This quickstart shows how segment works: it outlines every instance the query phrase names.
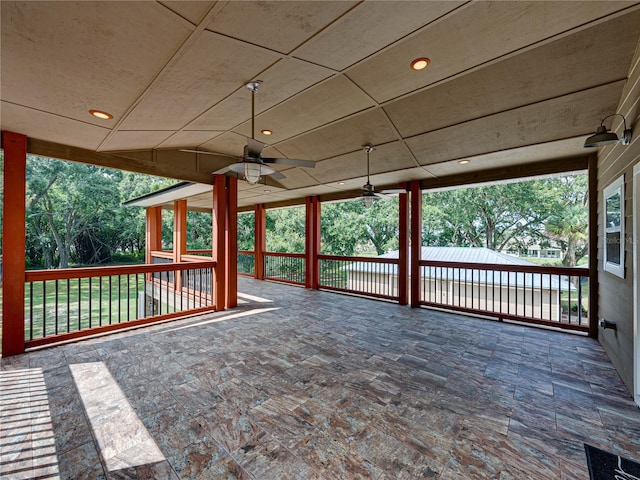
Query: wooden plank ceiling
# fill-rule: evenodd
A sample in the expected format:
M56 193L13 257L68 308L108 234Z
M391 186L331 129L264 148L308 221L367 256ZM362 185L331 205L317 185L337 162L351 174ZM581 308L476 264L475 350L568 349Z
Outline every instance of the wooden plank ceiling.
M250 132L250 93L243 85L254 78L264 81L256 96L257 139L269 144L264 155L316 160L316 168L277 167L286 178L253 187L240 181L240 206L291 200L313 194L334 194L359 188L365 182L366 158L361 145L369 143L377 146L371 156L372 184L389 187L414 178L437 183L439 178L507 167L517 167L545 160L575 159L588 153L581 145L603 117L616 111L640 34L640 2L436 1L112 2L1 2L1 128L29 135L31 152L210 184L212 172L234 161L228 157L184 153L182 147L240 156ZM408 66L417 57L430 57L430 67L417 73ZM110 112L113 120L100 120L89 115L90 108ZM271 137L261 136L260 129L274 130Z

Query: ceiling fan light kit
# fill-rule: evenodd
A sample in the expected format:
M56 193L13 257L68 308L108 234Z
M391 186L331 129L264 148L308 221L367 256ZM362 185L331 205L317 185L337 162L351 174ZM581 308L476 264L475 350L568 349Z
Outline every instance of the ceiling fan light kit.
M260 80L255 80L244 84L246 88L251 91L251 138L247 138L247 143L244 148L243 156L239 158L240 161L213 172L213 174L224 174L230 170L243 176L249 185L255 185L260 181L261 177L269 175L276 180L285 178L284 175L268 164L278 164L309 168L315 168L315 161L284 158L272 158L262 157L262 151L267 145L255 139L255 95L262 81ZM202 154L225 156L230 155L213 152L188 149L183 149L180 151ZM262 130L263 134L268 135L273 132L270 130Z

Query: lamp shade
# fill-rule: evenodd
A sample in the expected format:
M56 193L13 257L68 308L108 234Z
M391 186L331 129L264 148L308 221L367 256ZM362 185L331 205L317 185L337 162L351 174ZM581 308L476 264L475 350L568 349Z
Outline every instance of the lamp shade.
M608 132L604 125L598 126L595 134L587 138L584 144L584 147L598 147L611 144L617 143L619 140L617 135L613 132Z
M249 184L254 185L258 183L262 175L268 175L275 172L275 169L267 165L262 164L262 163L245 161L247 162L240 162L230 165L229 169L237 173L243 174L245 179Z
M364 194L362 198L365 207L371 207L375 199L375 196L371 195L368 195Z

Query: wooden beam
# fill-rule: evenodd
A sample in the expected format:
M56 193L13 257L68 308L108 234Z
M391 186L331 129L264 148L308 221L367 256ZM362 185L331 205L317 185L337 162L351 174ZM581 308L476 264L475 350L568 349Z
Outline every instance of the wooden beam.
M114 153L101 153L86 149L29 138L27 145L27 152L34 154L64 160L141 173L207 184L213 184L213 179L210 173L197 170L197 163L170 161L158 161L153 150L142 151L139 156L125 156ZM176 153L175 158L192 158L189 154Z
M213 246L212 251L212 257L217 262L214 271L214 297L216 310L224 310L226 302L226 241L226 213L227 209L226 204L227 195L226 190L226 177L223 175L214 175L214 182L213 194L212 237Z
M180 200L174 201L174 220L173 243L173 256L174 254L173 262L178 263L181 261L182 255L186 254L187 250L187 200Z
M264 253L266 250L266 210L264 204L256 204L254 207L254 277L260 280L264 280L264 265Z
M398 296L400 305L407 305L409 302L409 238L409 197L407 193L401 193L399 196L399 252L398 278Z
M2 249L3 257L2 302L2 356L8 356L23 353L25 349L24 331L25 307L25 259L26 229L25 225L26 211L26 165L27 137L16 133L4 131L2 135L2 144L4 151L4 171L3 180L4 196L2 229L3 227Z
M145 247L145 263L149 264L153 263L151 253L153 251L157 251L162 249L162 207L156 206L158 207L146 207L146 224Z
M419 307L421 302L420 281L421 277L419 263L421 259L422 207L422 193L419 180L410 182L411 202L411 240L410 251L411 263L410 267L411 271L411 307Z
M226 219L227 226L226 229L226 255L225 253L227 286L226 291L226 308L233 308L237 306L237 255L238 251L237 232L237 214L238 188L237 179L234 177L227 177L227 197L226 202L227 206Z
M539 176L560 174L584 170L588 169L589 159L588 155L580 156L505 167L461 173L444 177L427 179L420 181L421 189L426 190L451 187L473 185L498 182L508 180L522 179ZM429 164L424 166L428 168Z

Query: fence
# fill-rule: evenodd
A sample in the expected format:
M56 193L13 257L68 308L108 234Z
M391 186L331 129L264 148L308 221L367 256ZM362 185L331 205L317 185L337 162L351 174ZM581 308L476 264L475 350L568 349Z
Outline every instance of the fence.
M299 285L304 285L305 281L306 261L305 254L299 253L289 253L265 252L264 257L265 266L264 273L265 279L275 281Z
M320 276L319 283L320 289L338 291L392 300L399 300L399 293L397 283L397 270L399 263L399 259L322 255L318 255Z

